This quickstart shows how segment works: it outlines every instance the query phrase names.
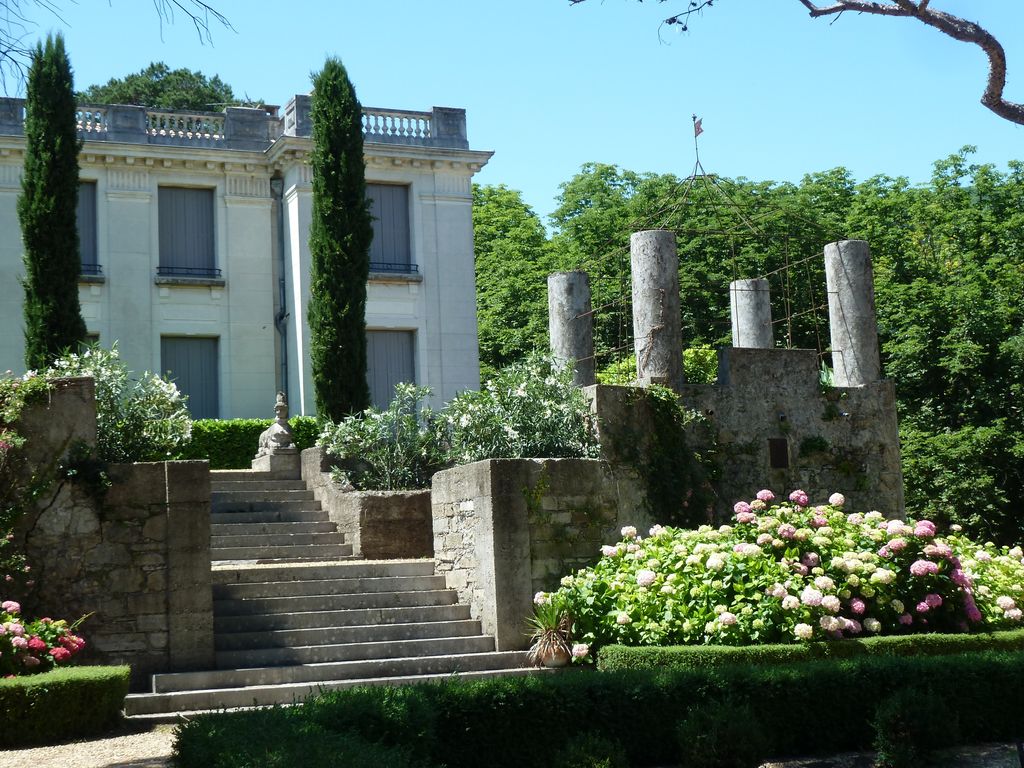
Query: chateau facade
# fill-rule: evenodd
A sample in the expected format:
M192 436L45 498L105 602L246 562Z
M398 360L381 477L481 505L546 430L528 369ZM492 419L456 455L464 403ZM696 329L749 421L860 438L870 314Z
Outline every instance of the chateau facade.
M268 417L274 391L287 391L293 414L314 414L306 309L309 296L309 232L312 208L309 96L294 96L284 109L227 108L223 113L184 113L120 105L80 106L77 118L81 138L79 222L81 264L79 296L88 332L106 346L115 341L129 369L167 372L188 396L194 418ZM375 405L385 406L396 381L411 381L431 387L438 402L479 384L473 256L471 179L492 154L469 149L464 109L435 108L428 112L365 108L363 117L367 187L375 220L367 304L368 378ZM22 297L22 246L16 208L23 163L23 99L0 99L0 312L10 331L0 338L0 369L23 370Z

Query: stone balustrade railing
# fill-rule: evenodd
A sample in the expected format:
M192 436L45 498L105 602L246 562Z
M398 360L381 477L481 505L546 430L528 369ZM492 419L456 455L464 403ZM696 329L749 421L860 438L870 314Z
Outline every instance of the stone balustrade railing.
M81 105L76 111L76 120L78 132L89 134L106 132L107 128L106 115L106 108Z
M146 111L146 132L151 136L175 138L188 142L202 140L218 141L225 139L225 115L221 113L183 113L168 111Z
M282 118L277 116L277 108L263 109L228 107L222 112L201 112L151 109L128 105L80 105L76 111L76 121L79 132L85 140L250 150L262 151L282 136L311 137L310 96L298 95L289 100ZM364 108L362 122L365 139L368 143L378 143L461 149L468 149L464 109L434 107L430 112L373 108ZM0 135L23 135L24 99L0 98Z
M432 113L428 112L402 111L372 108L364 108L362 118L363 129L366 140L372 141L378 138L382 138L389 141L406 139L415 140L427 140L431 138L432 123Z

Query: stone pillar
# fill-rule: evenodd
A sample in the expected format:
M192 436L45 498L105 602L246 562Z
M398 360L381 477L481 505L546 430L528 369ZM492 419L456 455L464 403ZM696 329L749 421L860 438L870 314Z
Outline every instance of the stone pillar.
M641 385L661 384L680 392L684 381L682 361L681 329L677 250L675 234L668 230L649 230L632 233L630 243L631 257L633 319L638 381Z
M593 323L591 311L591 295L588 274L582 271L556 272L548 276L549 331L551 350L555 359L564 362L575 360L574 384L581 387L596 383L593 338Z
M845 240L827 244L824 249L831 339L835 386L845 387L861 386L878 381L880 377L880 361L873 284L873 275L868 243L860 240Z
M730 293L733 347L772 349L774 345L773 339L769 282L763 278L735 280L730 283Z

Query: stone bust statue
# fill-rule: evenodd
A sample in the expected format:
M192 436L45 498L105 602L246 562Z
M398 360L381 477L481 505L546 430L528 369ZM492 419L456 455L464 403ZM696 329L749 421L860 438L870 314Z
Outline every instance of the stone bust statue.
M258 450L256 458L276 453L284 449L294 450L295 446L288 419L288 404L284 393L278 391L274 408L275 414L275 421L260 435Z

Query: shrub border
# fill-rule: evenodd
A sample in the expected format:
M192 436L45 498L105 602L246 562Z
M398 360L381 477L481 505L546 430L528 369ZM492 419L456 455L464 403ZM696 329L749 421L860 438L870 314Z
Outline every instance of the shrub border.
M846 659L867 656L934 656L995 650L1002 651L1024 651L1024 629L975 634L920 634L850 638L837 641L794 644L770 644L755 646L684 646L642 647L611 645L602 647L598 653L597 666L600 671L714 668L732 664L784 664L826 659Z
M682 723L710 708L755 712L758 727L766 734L765 759L785 755L822 755L870 749L874 738L873 723L880 706L894 695L942 698L959 725L961 744L1014 740L1024 719L1024 651L990 650L946 655L865 655L855 658L827 658L788 664L723 665L717 668L683 668L596 673L582 671L392 687L365 687L326 692L301 707L272 714L234 713L198 717L181 730L175 747L180 768L214 765L288 765L286 758L323 746L325 740L355 734L378 749L403 750L416 761L392 762L395 768L446 765L450 768L476 768L483 754L494 768L551 763L551 758L584 731L623 745L632 766L654 766L678 763L680 749L671 735ZM349 754L337 754L338 765L351 765ZM715 748L730 750L728 740Z
M117 725L120 720L125 696L128 692L130 670L128 666L82 666L55 669L41 674L0 679L0 748L56 743L74 738L100 733Z

